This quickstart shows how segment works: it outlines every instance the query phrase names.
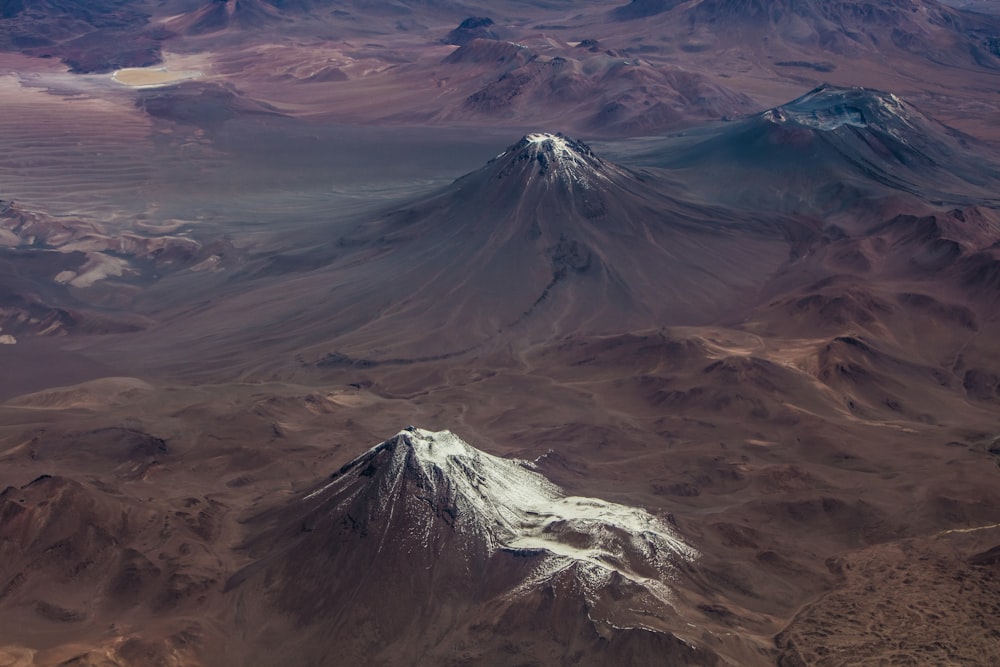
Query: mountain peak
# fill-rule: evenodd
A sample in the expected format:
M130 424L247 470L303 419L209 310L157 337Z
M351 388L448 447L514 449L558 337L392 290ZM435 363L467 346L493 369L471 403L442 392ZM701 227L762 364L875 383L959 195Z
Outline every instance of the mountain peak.
M528 145L543 147L547 150L554 150L558 149L564 151L571 150L583 155L592 155L592 152L588 146L582 142L570 138L560 133L553 134L544 132L537 132L526 135L517 146Z
M328 511L362 515L350 504L362 495L378 499L379 507L364 512L372 523L400 519L391 508L404 507L408 548L430 549L442 539L442 531L459 540L459 548L467 553L494 553L498 551L541 555L543 563L523 587L530 587L568 571L591 593L618 576L646 589L665 602L670 593L660 581L678 562L694 560L698 555L667 524L644 510L592 498L569 496L535 469L531 462L493 456L470 445L449 431L432 432L410 426L342 467L329 483L306 496L303 500L334 504ZM375 493L360 492L358 487L367 487Z
M794 124L820 130L836 130L845 126L882 130L894 134L900 130L912 127L914 112L906 103L894 94L860 87L843 88L829 85L823 85L786 104L764 112L763 117L770 122L783 125Z
M527 135L490 162L499 168L498 177L505 178L516 172L529 181L539 176L546 181L560 181L567 185L577 184L586 187L598 179L606 179L608 170L619 170L598 158L588 145L560 133L535 132Z
M547 163L582 163L588 160L598 161L591 148L581 141L575 140L560 133L553 134L542 132L537 132L526 135L516 144L507 151L512 150L527 154L537 159L542 156L539 160L544 171Z

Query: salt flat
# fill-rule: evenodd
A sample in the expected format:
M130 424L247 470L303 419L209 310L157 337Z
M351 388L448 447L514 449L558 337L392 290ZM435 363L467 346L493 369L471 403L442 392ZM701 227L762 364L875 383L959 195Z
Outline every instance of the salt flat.
M172 71L164 67L155 67L151 68L125 68L115 71L112 75L112 79L117 82L130 87L140 89L157 88L189 80L201 78L202 72L194 70L186 70Z

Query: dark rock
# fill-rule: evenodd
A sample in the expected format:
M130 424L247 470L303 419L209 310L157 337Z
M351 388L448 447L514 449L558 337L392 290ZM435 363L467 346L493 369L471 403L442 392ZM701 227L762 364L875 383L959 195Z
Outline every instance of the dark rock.
M494 25L494 21L490 18L486 17L468 17L457 28L448 33L446 37L442 39L442 43L462 46L475 39L480 39L497 40L500 38L498 34L489 28Z

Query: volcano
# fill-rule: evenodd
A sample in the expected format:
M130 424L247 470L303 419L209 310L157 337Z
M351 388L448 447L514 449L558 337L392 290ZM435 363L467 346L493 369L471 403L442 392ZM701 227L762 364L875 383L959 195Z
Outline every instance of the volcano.
M469 658L496 660L502 623L539 617L547 609L553 616L518 634L518 640L538 648L551 646L550 629L561 628L587 649L581 658L587 665L614 658L625 645L638 652L646 644L688 664L711 664L712 654L687 645L670 634L676 598L669 582L699 555L667 523L643 510L595 499L568 496L535 470L532 463L493 456L475 448L448 431L434 432L410 427L344 465L327 483L286 505L250 520L251 527L263 527L247 548L257 559L231 579L227 587L250 610L276 609L301 627L317 657L335 649L342 655L370 661L392 660L390 650L433 661L444 658L458 644ZM277 655L290 648L271 646L268 651ZM478 647L464 643L478 636ZM379 638L393 636L390 646ZM359 634L346 630L365 627Z
M924 115L920 110L895 95L865 88L845 88L823 85L786 104L704 134L692 133L691 144L651 151L638 159L638 163L676 170L697 179L711 173L713 182L698 183L718 201L747 208L770 208L788 212L837 213L847 209L870 208L873 200L902 196L931 204L998 206L997 187L1000 182L1000 167L974 149L968 137Z
M230 282L252 292L229 300L205 327L238 326L237 337L253 330L286 345L305 358L339 365L349 359L366 364L453 354L498 340L544 340L570 332L615 330L658 322L695 322L737 316L747 297L789 254L787 231L766 220L686 203L678 186L604 160L582 142L557 134L535 133L522 138L483 167L436 192L378 216L361 219L350 232L331 239L312 235L298 245L309 249L251 259L245 272ZM254 299L255 309L246 309L244 299Z
M233 27L245 28L263 27L283 19L279 10L274 4L261 0L212 0L196 10L173 18L168 24L171 29L183 34L192 35L209 34Z
M359 226L353 233L338 240L337 245L368 254L367 266L381 275L398 275L406 292L390 309L393 321L398 316L423 318L436 337L456 337L456 341L511 332L529 337L581 330L600 331L652 321L691 321L728 315L753 285L788 256L785 234L766 221L739 219L719 209L690 206L679 197L684 192L674 184L626 169L597 155L586 144L558 134L537 133L526 136L479 170L460 179L441 192ZM390 343L379 332L390 320L379 320L356 333L381 346ZM394 289L382 281L381 294Z

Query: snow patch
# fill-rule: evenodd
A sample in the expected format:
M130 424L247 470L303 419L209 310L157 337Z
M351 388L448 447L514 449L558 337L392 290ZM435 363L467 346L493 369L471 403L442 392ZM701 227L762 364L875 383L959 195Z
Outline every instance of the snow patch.
M568 188L578 186L587 190L597 181L607 181L609 172L620 170L597 157L587 145L564 135L536 132L527 135L492 161L498 163L501 179L512 173L523 174L528 183L537 179L543 183L560 182Z
M453 527L466 538L469 546L485 545L490 553L500 550L541 553L544 557L537 570L514 592L525 591L564 572L571 572L585 593L592 595L607 585L616 575L641 587L663 602L669 604L670 590L663 580L669 580L677 563L691 561L700 556L673 529L647 511L594 498L570 496L535 470L532 462L496 457L471 446L449 431L434 432L410 427L349 463L344 470L370 465L376 455L388 449L391 455L385 475L379 470L386 512L391 512L401 484L410 475L420 490L420 497L412 496L413 503L433 502L456 509ZM435 523L429 516L423 525L411 525L409 533L427 549ZM344 475L304 497L308 501L340 488Z
M846 126L864 128L868 125L862 113L856 109L845 109L838 113L823 113L814 111L805 113L791 111L779 108L767 111L764 115L765 120L779 124L786 124L791 122L796 124L821 130L830 131Z
M830 86L821 86L793 102L764 112L763 117L766 121L778 124L793 124L825 131L833 131L843 127L867 128L883 132L905 141L904 133L914 129L912 118L904 102L894 94L859 88L838 88Z

